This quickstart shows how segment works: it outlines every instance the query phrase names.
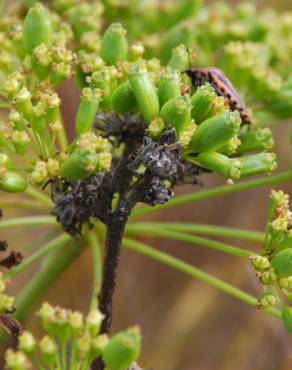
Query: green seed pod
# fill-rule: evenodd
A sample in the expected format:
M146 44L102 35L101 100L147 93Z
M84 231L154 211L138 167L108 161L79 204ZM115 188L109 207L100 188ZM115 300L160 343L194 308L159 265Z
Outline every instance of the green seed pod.
M184 20L168 30L165 34L160 44L160 49L159 56L162 62L162 63L166 63L170 59L173 48L181 44L185 45L187 48L192 47L195 36L194 30L195 28L193 21L189 20Z
M125 114L130 112L137 108L137 102L132 89L131 85L129 81L127 81L119 85L115 90L112 95L111 100L111 104L114 111L121 114Z
M15 172L9 171L8 171L1 174L0 179L0 189L6 192L12 193L16 193L25 191L27 187L27 183L26 181L22 176Z
M172 99L166 102L163 106L160 112L160 115L163 119L167 126L175 128L177 133L185 130L191 120L191 107L192 109L190 98L187 94L183 96L179 96Z
M208 117L212 109L213 102L216 97L216 95L215 91L212 86L208 83L206 83L198 88L195 93L191 96L191 101L193 106L192 111L192 118L196 120L194 121L198 124Z
M288 332L292 334L292 307L286 306L282 306L281 312L281 316L283 323L285 327L288 331Z
M168 66L176 70L182 71L186 70L189 66L190 62L189 61L189 54L185 45L181 44L180 44L172 50L172 55L168 63Z
M141 335L138 327L134 327L127 330L128 331L121 332L113 336L108 343L103 351L102 356L104 362L108 370L126 370L131 364L137 360L140 353L141 347Z
M288 248L281 251L277 254L274 257L271 262L271 266L273 267L276 274L279 278L283 278L288 277L292 275L292 249Z
M126 31L121 24L117 23L113 23L106 31L103 36L101 42L100 55L105 62L109 65L114 65L118 62L126 59L128 51L128 45L126 37Z
M147 70L137 66L130 71L128 76L133 92L138 104L138 106L146 122L148 123L159 114L159 101L157 93L155 88L152 83L148 74Z
M274 142L270 128L252 128L245 125L240 131L239 138L241 142L240 146L238 147L237 152L241 154L243 153L255 151L261 151L270 149L274 146Z
M193 162L202 167L218 173L226 177L227 178L236 179L240 178L241 174L241 167L240 162L236 159L232 159L222 154L215 152L202 152L196 158L187 157L187 159Z
M99 89L84 88L82 91L82 96L76 118L76 131L78 135L88 131L91 129L95 120L100 101L101 94Z
M274 170L277 166L277 164L275 160L275 154L271 153L261 153L253 155L237 158L240 162L241 166L241 177L245 177L259 174L264 173L269 173Z
M71 154L63 163L60 169L60 176L66 179L76 181L87 177L94 172L98 164L98 157L96 154L84 149L78 149Z
M188 148L189 152L198 153L208 151L215 151L226 144L234 135L236 135L239 129L241 121L239 113L235 111L214 116L204 121L200 124L195 132L191 142Z
M50 15L46 8L40 3L37 3L30 9L26 16L24 21L23 32L23 38L24 46L27 52L28 53L32 53L33 49L38 45L43 43L47 45L50 44L51 40L52 27Z
M166 73L161 76L159 81L158 88L158 94L159 98L160 106L162 106L169 100L176 97L181 95L180 85L180 81L178 73L171 72L167 71Z

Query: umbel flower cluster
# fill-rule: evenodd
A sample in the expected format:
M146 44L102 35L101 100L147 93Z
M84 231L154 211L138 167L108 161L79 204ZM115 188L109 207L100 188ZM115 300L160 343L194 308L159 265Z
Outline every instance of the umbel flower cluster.
M263 309L276 306L281 308L283 322L289 332L292 333L292 307L285 305L285 297L290 302L292 295L292 252L291 248L292 232L292 214L289 207L289 196L283 192L273 190L271 193L271 202L268 219L266 227L265 239L262 254L258 255L251 255L251 260L263 289L263 294L259 301L259 307Z
M138 328L134 327L122 332L116 334L110 338L105 334L99 335L100 328L103 316L99 310L91 310L88 315L84 318L83 314L77 311L73 311L59 307L54 307L44 302L38 313L41 319L45 334L40 340L36 339L32 333L25 331L19 336L18 350L16 351L9 349L6 353L6 368L12 370L25 370L32 369L34 364L39 369L44 368L65 370L69 368L75 370L84 369L89 369L92 361L97 357L101 356L108 370L117 370L128 369L136 360L140 352L140 333ZM68 349L70 345L70 358L68 362L66 352ZM140 368L134 366L131 368L134 370Z
M39 343L28 331L21 335L18 352L7 351L7 367L14 370L29 368L31 362L39 367L67 369L66 351L70 347L71 369L92 369L126 370L139 356L140 336L137 329L130 329L109 339L107 335L111 324L112 304L121 244L126 224L133 208L140 202L152 206L168 202L174 195L175 185L197 183L201 172L215 172L226 178L230 186L236 180L258 174L270 174L276 167L275 154L270 152L274 144L269 124L292 116L292 82L290 77L292 46L292 15L267 11L259 16L253 5L241 4L234 10L221 3L203 8L200 0L185 0L178 2L98 1L55 0L45 4L31 0L30 8L22 4L0 19L0 106L3 112L0 128L0 188L3 192L20 193L32 185L50 194L54 205L52 212L65 231L74 237L84 235L100 221L106 226L106 251L98 311L91 312L85 320L80 313L44 305L40 312L47 335ZM268 308L278 300L269 289L276 283L288 295L290 274L281 276L281 253L278 248L282 236L290 233L290 217L286 196L274 193L273 204L279 203L271 213L264 250L270 252L270 256L253 256L253 262L266 291L260 302L261 307ZM74 122L64 123L61 110L62 102L59 87L66 79L80 89L80 101ZM98 321L93 332L90 325L92 317ZM283 308L283 319L289 315L290 309ZM69 142L67 133L74 131L74 137Z

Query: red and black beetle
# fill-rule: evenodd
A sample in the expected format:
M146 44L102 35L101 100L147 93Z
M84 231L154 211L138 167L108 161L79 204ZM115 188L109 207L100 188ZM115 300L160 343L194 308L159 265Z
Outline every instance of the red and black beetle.
M208 68L190 68L185 71L188 76L191 77L193 86L198 87L202 85L208 81L214 89L217 95L226 98L231 109L232 110L238 110L242 119L242 123L247 124L251 124L251 119L247 109L243 102L241 97L227 77L225 76L224 72L217 68L212 67Z

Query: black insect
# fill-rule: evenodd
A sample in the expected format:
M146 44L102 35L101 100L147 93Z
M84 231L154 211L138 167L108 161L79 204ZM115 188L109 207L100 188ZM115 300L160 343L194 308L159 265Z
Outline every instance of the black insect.
M209 67L211 68L191 68L185 71L190 78L191 76L193 86L197 88L208 81L215 90L217 95L226 98L231 110L238 110L240 114L243 124L251 124L251 118L247 109L241 97L223 71L217 68Z

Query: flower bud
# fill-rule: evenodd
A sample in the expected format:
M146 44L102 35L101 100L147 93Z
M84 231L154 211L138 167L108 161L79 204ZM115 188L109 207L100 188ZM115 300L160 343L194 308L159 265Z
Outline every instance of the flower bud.
M175 127L177 134L185 130L191 120L191 107L192 109L190 98L187 94L183 96L178 96L166 102L163 106L160 112L160 116L161 116L168 127Z
M236 159L232 159L222 154L215 152L202 152L196 158L188 157L186 158L192 162L193 162L202 167L218 173L226 177L227 178L236 179L240 178L241 174L241 167L240 162Z
M100 356L105 348L109 342L109 339L107 334L102 334L97 337L92 339L92 349L95 357L96 357Z
M77 343L77 345L78 357L83 360L83 359L87 357L87 356L90 352L91 351L92 339L90 336L84 335L82 337L78 338Z
M22 130L23 131L14 131L12 135L12 142L15 150L18 154L22 155L26 153L27 148L28 144L30 141L30 139L26 131Z
M172 72L167 72L161 76L159 81L158 90L158 94L159 98L160 106L162 106L169 100L176 97L181 95L179 74Z
M86 325L90 335L93 338L97 336L100 330L101 324L104 318L104 315L98 310L91 310L88 315L86 319Z
M51 18L49 13L45 7L41 3L37 3L29 10L26 16L24 21L23 32L23 38L24 46L27 52L28 53L32 53L33 49L39 45L43 43L47 45L51 43L51 35L52 31Z
M165 126L165 124L162 118L160 117L156 117L158 118L154 118L150 123L147 129L147 131L151 137L156 138L158 137L163 130Z
M96 154L84 149L80 149L75 151L65 160L61 166L60 172L60 176L66 179L74 181L88 177L92 173L93 173L98 164L98 157Z
M43 361L48 367L53 368L56 363L57 357L57 346L55 342L50 336L46 335L41 340L39 344L39 347L42 355L42 359Z
M121 332L113 336L103 351L102 356L104 362L108 370L126 370L131 364L137 360L140 353L141 347L141 336L140 331L138 327L134 327L127 330L128 331Z
M93 88L98 89L100 90L101 100L100 106L103 108L108 108L110 107L111 99L111 78L110 73L108 67L104 67L101 71L97 71L92 74L90 81L90 87Z
M159 101L158 96L148 74L147 70L143 69L138 66L129 72L129 79L133 92L138 104L140 110L146 122L148 123L159 114Z
M34 337L30 332L24 331L19 337L19 349L26 353L27 354L32 354L36 347L36 341Z
M240 132L239 138L241 143L237 150L238 153L243 153L255 151L261 151L270 149L274 146L274 142L270 128L253 128L249 125L245 125Z
M257 271L261 271L269 269L271 266L268 258L264 256L258 255L251 255L249 258L252 262L253 265Z
M81 100L77 114L76 121L76 131L78 135L79 135L88 131L91 129L95 120L100 101L100 90L96 89L84 88L82 92L82 96Z
M238 158L239 163L240 161L241 169L241 177L245 177L259 174L264 173L269 173L274 170L277 166L277 164L275 160L275 154L271 153L260 153L254 155L246 156Z
M5 355L6 365L7 369L12 370L26 370L31 368L30 364L27 358L24 353L20 351L14 352L13 350L9 349L8 349Z
M198 127L196 131L189 146L189 151L194 153L198 153L208 151L214 151L225 145L238 131L240 126L241 121L239 113L237 111L225 113L209 118L201 123Z
M212 86L208 83L205 83L205 84L197 88L195 92L191 97L191 102L193 107L192 110L192 118L196 120L194 121L198 124L208 117L212 109L213 102L216 97L216 95L215 91Z
M103 60L109 65L114 65L118 62L126 59L128 51L128 45L126 37L126 31L121 24L117 23L113 23L106 31L103 36L101 42L100 54Z
M121 114L126 114L132 111L136 108L137 108L137 102L132 89L131 85L129 81L125 81L127 82L124 82L115 89L112 95L111 100L111 104L114 111Z
M27 183L25 179L22 176L15 172L9 171L5 172L0 175L0 188L1 190L6 192L13 193L21 192L25 191L27 187Z
M277 275L272 271L266 271L260 274L260 280L262 283L263 284L267 285L271 285L275 283L277 280Z
M271 261L271 266L273 267L276 274L279 278L286 278L292 275L292 249L288 248L281 251L275 255Z
M68 322L68 323L70 327L73 331L73 333L77 335L81 333L83 329L83 315L79 312L75 311L77 312L73 312L69 313Z
M260 299L259 304L259 308L264 310L274 306L277 302L277 298L273 295L271 294L267 294L267 295Z
M181 44L180 44L172 50L172 55L168 63L168 66L172 68L177 70L182 71L186 70L189 66L189 54L185 45Z

